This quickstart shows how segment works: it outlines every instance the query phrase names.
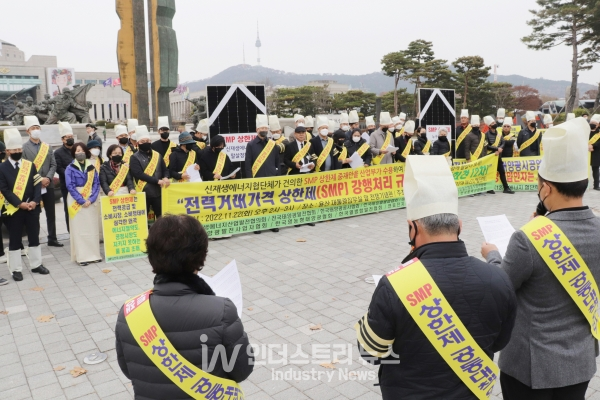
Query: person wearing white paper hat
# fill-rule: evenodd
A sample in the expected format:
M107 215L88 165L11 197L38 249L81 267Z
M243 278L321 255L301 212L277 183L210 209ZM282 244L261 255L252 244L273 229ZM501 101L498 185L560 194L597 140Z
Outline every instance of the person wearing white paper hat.
M314 129L314 126L315 122L313 117L311 116L305 116L304 121L305 119L305 124L304 126L306 129L307 134L306 132L307 138L310 140L312 138L312 134Z
M115 125L114 130L117 141L119 146L124 154L123 158L123 162L128 163L131 156L137 151L132 145L126 126L122 125Z
M406 121L406 114L404 113L400 113L396 118L395 116L393 120L395 124L395 137L399 137L399 136L403 135L404 132L402 130Z
M295 125L296 127L301 126L305 126L305 118L304 116L299 114L295 114L293 118L294 118Z
M368 116L365 118L365 122L368 133L370 136L376 129L376 125L374 120L374 116Z
M130 135L134 133L136 129L137 126L139 126L139 123L137 119L127 119L127 131L129 134Z
M195 150L199 152L200 151L206 149L206 144L209 134L208 119L201 119L198 124L194 133L193 131L193 138L196 142L196 146Z
M503 108L498 108L497 112L496 117L497 124L501 126L503 124L506 114L506 110Z
M519 153L521 157L540 156L541 132L537 128L536 114L532 111L526 111L525 117L527 125L526 128L520 131L517 140L517 146L519 149Z
M340 114L339 129L339 130L343 131L344 135L348 132L350 131L349 115L347 113L343 112Z
M38 173L34 163L23 159L22 140L20 132L14 128L4 129L4 140L8 157L0 166L0 191L4 198L3 217L9 233L9 242L7 264L14 280L23 281L21 256L22 234L25 227L27 233L29 246L27 254L29 261L31 272L45 275L49 273L48 269L43 266L41 248L39 243L41 188L42 178ZM25 182L24 186L19 190L16 185L17 180Z
M467 109L462 109L460 116L460 125L456 129L455 155L455 158L462 159L466 159L465 151L464 140L468 134L472 131L472 127L469 123L469 113Z
M411 154L414 154L413 143L413 136L415 132L415 121L410 120L405 123L403 127L404 131L401 135L394 138L394 146L398 148L394 157L395 161L404 163L406 161L406 157Z
M54 151L54 155L56 163L56 171L59 176L61 193L62 195L65 218L68 232L69 230L69 218L67 204L66 200L68 195L68 191L66 185L65 174L66 168L70 165L73 160L71 149L75 142L72 128L68 122L59 122L58 124L59 134L64 145Z
M389 112L381 112L379 119L379 128L371 134L369 143L373 154L373 159L372 161L373 165L385 164L389 164L393 163L396 152L388 150L389 146L395 147L394 144L394 135L388 131L393 122Z
M486 150L485 135L480 129L480 117L477 115L472 115L471 118L470 125L472 128L468 135L464 138L464 145L465 159L469 162L475 161L480 158L486 155Z
M575 113L568 113L566 116L566 121L569 121L576 118L576 117Z
M152 149L160 154L163 158L166 166L168 167L170 162L170 156L173 149L177 147L177 144L169 139L170 135L170 127L168 117L158 117L158 128L160 136L160 139L152 143Z
M143 125L136 127L135 132L137 138L139 150L130 159L130 172L136 183L136 192L145 192L147 212L150 213L150 209L152 208L157 219L162 216L162 208L161 199L162 193L161 188L167 188L170 184L170 176L168 168L162 156L157 151L153 150L149 132L147 127Z
M513 157L516 145L516 135L512 131L513 124L513 120L511 116L506 116L502 125L502 131L501 131L504 141L504 145L502 155L503 158L509 158Z
M358 113L356 110L351 110L348 115L349 129L346 133L346 140L351 140L352 132L356 129L360 129L360 121Z
M284 159L284 155L286 146L289 142L286 137L282 133L282 128L279 121L279 117L275 115L271 115L269 118L269 138L274 141L276 145L279 149L279 153L278 162L279 162L278 173L280 175L285 175L287 172L287 167L285 167Z
M506 145L502 130L498 130L497 124L493 117L489 116L484 117L484 122L488 125L489 129L485 134L485 138L487 146L487 154L495 154L498 158L498 162L497 171L503 186L503 193L508 194L512 194L516 193L509 187L507 180L502 156ZM487 192L490 193L495 193L493 189ZM510 133L510 129L509 127L508 133ZM502 120L505 120L504 115Z
M23 144L23 159L33 162L36 161L36 168L42 179L42 200L44 204L51 205L55 205L54 185L53 181L57 168L56 160L51 146L41 140L41 126L37 116L25 116L24 121L26 130L30 139ZM55 207L46 207L45 210L47 224L48 240L47 245L54 247L62 247L65 245L57 241L56 229ZM40 159L37 159L39 153Z
M269 128L269 119L267 115L261 114L257 114L256 119L256 128L257 136L247 144L245 158L245 178L263 178L272 177L280 175L279 168L279 161L280 147L268 138Z
M588 148L591 153L591 157L590 161L592 170L593 182L593 190L600 190L600 114L593 114L590 120L590 128L591 130L588 143Z
M421 157L410 154L407 159L403 185L406 202L408 236L412 247L409 254L404 258L402 267L383 276L375 289L367 312L355 326L361 356L370 363L379 364L379 383L383 399L464 399L485 398L485 390L491 390L491 385L483 391L482 396L476 396L433 347L430 341L456 343L470 336L474 341L470 351L478 350L481 354L478 363L493 366L493 355L509 342L517 307L515 294L504 272L468 254L465 243L459 239L462 226L458 213L458 191L446 158L442 156ZM403 274L412 273L415 269L428 278L429 288L442 295L412 295L423 290L423 283L417 284ZM410 305L419 310L440 308L419 326L409 311ZM453 330L459 320L465 326L459 330L461 335L456 341L445 340L459 332ZM437 330L432 340L424 334L432 331L432 322ZM455 314L443 317L444 311L451 307ZM402 294L395 289L400 288L411 294Z
M338 161L339 151L335 148L333 139L329 137L329 129L334 127L333 126L325 115L317 115L315 125L317 129L317 134L310 141L312 146L311 151L318 157L315 161L315 172L324 172L339 169Z
M548 114L544 114L543 123L545 128L547 129L553 127L553 120L552 115Z
M585 118L576 118L547 130L542 139L544 151L538 174L538 196L540 201L531 221L513 233L504 256L499 253L496 246L485 243L482 247L482 254L488 262L506 271L516 292L519 310L510 342L500 355L499 362L502 393L505 400L545 398L584 399L588 383L595 376L598 345L583 311L592 306L590 282L600 282L600 247L597 243L600 221L589 207L585 206L583 198L588 186L588 162L585 156L588 146L590 127ZM551 249L544 255L538 252L537 247ZM573 298L566 289L579 288Z

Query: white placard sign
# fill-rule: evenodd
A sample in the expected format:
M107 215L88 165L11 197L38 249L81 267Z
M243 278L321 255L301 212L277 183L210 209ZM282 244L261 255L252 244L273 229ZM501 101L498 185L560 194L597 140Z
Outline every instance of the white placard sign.
M447 131L449 136L450 134L451 136L451 126L449 125L428 125L426 129L427 131L427 137L429 141L433 142L437 140L438 138L438 132L443 129Z
M226 143L225 150L231 161L234 162L244 161L245 157L247 144L257 136L257 132L253 133L245 133L223 134L219 135L224 138Z

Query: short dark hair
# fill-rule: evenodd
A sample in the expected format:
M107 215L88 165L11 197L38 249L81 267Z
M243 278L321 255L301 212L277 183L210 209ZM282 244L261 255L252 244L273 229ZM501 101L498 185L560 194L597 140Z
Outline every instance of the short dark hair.
M186 215L166 215L157 219L150 229L146 243L148 258L155 274L161 273L175 275L193 273L197 270L201 270L204 265L208 251L208 235L198 220Z
M555 187L560 194L568 198L582 198L587 190L589 184L589 180L587 178L581 181L562 183L554 182L546 180L538 174L540 181L548 183Z
M94 124L88 123L86 126L86 128L90 127L94 129L95 131L97 128Z
M85 153L87 158L89 159L91 156L91 154L89 150L86 145L82 142L77 142L79 143L75 143L70 150L72 157L75 158L75 155L77 148L81 147L82 149Z
M116 144L112 144L112 145L108 147L106 154L107 157L110 158L112 153L115 149L117 149L121 150L122 155L124 155L123 152L122 148L118 145Z
M159 132L166 131L170 132L170 128L168 127L160 127L159 130Z

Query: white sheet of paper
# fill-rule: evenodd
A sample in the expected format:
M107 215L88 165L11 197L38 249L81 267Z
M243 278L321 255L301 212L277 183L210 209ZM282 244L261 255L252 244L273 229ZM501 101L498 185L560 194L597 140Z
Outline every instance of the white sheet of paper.
M395 152L400 149L397 147L395 147L391 145L390 144L386 150L390 153Z
M47 193L47 187L42 187L41 189L41 193L42 195Z
M382 279L383 275L372 275L374 281L375 287L377 287L380 280Z
M477 217L477 219L483 234L486 242L491 243L496 245L502 257L505 255L510 238L515 230L505 215L485 217Z
M200 176L199 170L195 170L196 164L191 164L186 170L186 172L189 176L189 182L201 182L202 180Z
M237 169L227 176L223 177L221 177L221 180L224 180L229 179L234 176L233 175L237 174L237 172L239 172L241 168L238 167Z
M312 162L310 162L310 163L302 165L300 171L298 172L303 173L309 172L312 170L308 167L316 165Z
M210 277L199 273L198 274L213 290L217 296L229 298L235 305L237 309L238 315L241 319L242 316L243 302L241 282L235 259L214 276Z
M355 152L350 158L350 167L354 169L359 168L364 166L364 162L362 158L358 153L359 152Z
M360 136L368 143L370 141L370 137L368 133L366 132L362 132L364 133Z

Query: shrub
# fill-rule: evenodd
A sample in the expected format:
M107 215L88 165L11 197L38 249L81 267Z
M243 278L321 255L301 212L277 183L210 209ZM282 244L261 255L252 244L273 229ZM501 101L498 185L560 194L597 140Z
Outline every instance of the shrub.
M100 126L104 126L106 125L106 121L104 120L99 120L95 122L95 124L97 127Z

